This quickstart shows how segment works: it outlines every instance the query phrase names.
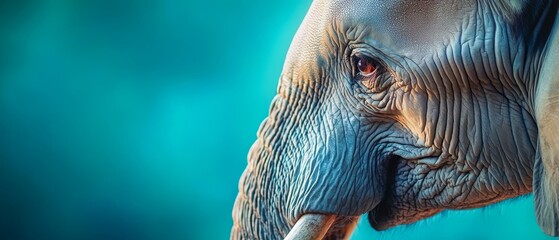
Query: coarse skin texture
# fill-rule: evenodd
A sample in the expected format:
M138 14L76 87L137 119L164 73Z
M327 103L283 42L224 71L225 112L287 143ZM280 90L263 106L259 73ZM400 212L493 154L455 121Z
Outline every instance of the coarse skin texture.
M325 239L348 238L360 214L368 213L371 226L378 230L415 222L446 209L462 209L479 207L528 193L534 189L538 221L546 233L553 235L559 234L558 161L559 142L553 134L541 134L537 131L559 125L557 100L559 92L552 89L559 84L556 64L559 54L555 25L558 1L475 1L376 1L372 0L338 1L317 0L313 3L291 45L269 115L262 123L248 157L248 165L241 178L233 213L232 239L283 239L303 214L314 213L338 216ZM362 59L368 59L376 71L372 75L361 72Z

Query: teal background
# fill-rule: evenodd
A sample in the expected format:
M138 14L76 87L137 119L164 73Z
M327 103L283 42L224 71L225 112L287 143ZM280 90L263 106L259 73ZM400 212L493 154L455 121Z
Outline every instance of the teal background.
M0 1L0 239L227 239L232 224L231 210L237 191L237 182L246 164L246 157L260 122L266 117L269 103L274 95L283 60L289 44L311 1L293 0L274 1L256 0L180 1L176 0L142 1L105 0L87 1L50 0L46 1ZM378 233L371 229L365 220L359 225L353 239L549 239L536 226L531 196L482 209L450 212L416 224Z

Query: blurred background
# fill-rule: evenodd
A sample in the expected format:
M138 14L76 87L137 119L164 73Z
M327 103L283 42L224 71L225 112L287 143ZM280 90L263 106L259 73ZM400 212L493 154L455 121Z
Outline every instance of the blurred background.
M0 1L0 239L13 240L26 239L227 239L232 225L231 211L237 191L237 182L246 164L246 157L260 123L266 116L290 41L310 4L311 0L206 0L190 1L168 0L106 0L84 1L56 0L23 0L19 1ZM483 209L449 212L419 223L379 233L371 229L364 218L352 239L548 239L536 225L531 197L527 196Z

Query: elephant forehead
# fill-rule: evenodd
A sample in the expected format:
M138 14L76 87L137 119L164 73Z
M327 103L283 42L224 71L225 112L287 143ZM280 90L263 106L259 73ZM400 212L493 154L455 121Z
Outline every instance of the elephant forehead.
M331 17L333 21L341 22L342 26L350 29L354 28L364 31L367 40L386 48L393 50L397 53L412 56L421 56L423 51L431 51L437 44L447 41L461 31L461 25L468 12L472 11L474 5L473 1L444 1L412 0L374 1L368 0L346 1L340 0L334 2L330 9L332 12Z
M328 42L328 31L332 31L342 34L349 32L359 33L363 40L375 45L392 50L395 53L414 58L420 58L435 49L437 45L446 42L462 30L461 25L472 10L475 5L474 1L440 1L418 0L393 0L389 1L375 0L315 0L297 33L288 54L290 61L286 62L288 68L302 63L315 62L317 54L324 53L324 47ZM334 26L342 27L335 29L331 29Z
M332 41L331 37L336 35L336 41L342 39L355 39L356 37L347 35L353 33L359 35L360 40L409 58L419 60L439 48L441 44L447 43L463 30L462 25L467 17L472 15L475 4L475 0L460 1L396 0L314 0L289 49L284 67L284 71L293 75L301 74L300 67L312 71L319 67L316 63L317 57L329 54L333 50L327 45Z

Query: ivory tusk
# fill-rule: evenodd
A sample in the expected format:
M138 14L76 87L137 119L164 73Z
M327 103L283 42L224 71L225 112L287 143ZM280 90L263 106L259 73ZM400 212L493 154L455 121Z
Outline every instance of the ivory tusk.
M333 223L336 218L332 215L312 214L305 214L299 219L284 240L311 240L322 239L329 229Z

